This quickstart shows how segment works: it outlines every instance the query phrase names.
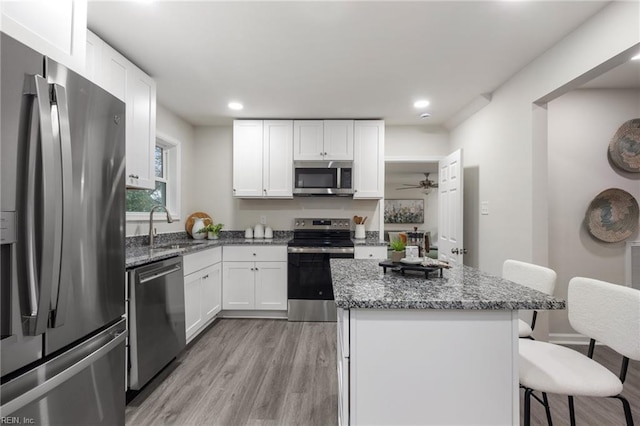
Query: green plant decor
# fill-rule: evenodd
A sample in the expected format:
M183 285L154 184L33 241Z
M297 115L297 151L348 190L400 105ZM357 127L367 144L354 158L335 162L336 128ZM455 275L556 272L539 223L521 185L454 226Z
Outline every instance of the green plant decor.
M392 250L395 251L399 252L404 251L406 246L404 242L399 238L396 238L391 241L389 245Z
M219 223L214 225L213 223L210 223L207 225L202 229L197 232L200 233L211 233L214 235L218 235L219 233L222 229L224 225L224 224Z

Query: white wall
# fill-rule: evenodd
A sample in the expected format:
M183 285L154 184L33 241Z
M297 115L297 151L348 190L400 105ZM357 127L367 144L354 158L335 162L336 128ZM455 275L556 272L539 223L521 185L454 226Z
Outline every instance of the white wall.
M640 198L640 175L624 172L609 163L606 150L612 137L620 125L627 120L640 117L640 90L626 90L577 90L568 93L548 103L549 264L558 274L556 295L566 298L568 281L574 276L585 276L621 284L625 284L625 242L615 243L606 243L591 237L584 225L585 212L592 199L603 190L614 187L628 191L638 199ZM550 318L550 328L556 333L573 333L565 311L553 312ZM633 241L638 239L638 231L627 240Z
M275 230L291 230L295 217L328 217L351 218L355 215L368 216L366 227L367 231L378 231L379 216L377 210L378 200L355 200L344 197L297 197L291 200L263 200L237 199L232 197L232 126L212 126L210 127L197 127L195 134L195 147L197 154L193 164L195 183L197 194L194 198L194 209L206 212L217 222L225 223L225 230L242 230L256 224L262 215L266 216L268 225Z
M444 156L450 153L449 148L449 135L446 129L423 126L391 126L387 125L385 128L385 158L394 157L404 157L411 156L420 158L423 157Z
M194 211L194 201L191 188L193 187L194 177L193 161L196 154L194 150L194 128L190 124L158 103L157 107L156 128L158 132L168 136L173 139L180 141L181 145L181 192L182 196L181 205L181 215L179 219L170 224L166 222L164 213L159 213L154 216L154 225L159 233L163 233L184 231L184 222L189 213ZM148 219L143 221L127 221L126 228L126 236L141 235L147 235L149 231Z
M545 259L545 254L536 253L537 247L535 240L541 232L545 234L547 229L546 216L533 216L534 201L546 192L546 185L538 187L534 179L539 170L546 169L546 156L539 155L541 150L546 153L546 147L534 145L533 103L552 93L608 60L640 43L640 5L636 2L614 2L531 63L493 93L491 103L450 132L451 150L462 148L465 167L465 246L470 252L464 262L491 273L501 274L501 265L507 257L528 261ZM489 201L490 215L479 215L479 204L483 201Z

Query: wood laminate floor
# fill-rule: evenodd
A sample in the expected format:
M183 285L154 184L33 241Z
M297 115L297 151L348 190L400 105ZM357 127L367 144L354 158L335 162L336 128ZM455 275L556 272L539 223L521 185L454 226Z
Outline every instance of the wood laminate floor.
M218 321L184 351L174 363L127 405L126 424L135 426L152 425L312 425L331 426L337 423L336 323L303 323L278 320L255 320L223 319ZM624 425L624 417L619 400L576 397L577 425L602 426ZM635 422L640 425L640 363L631 361L629 367L627 379L623 393L631 403ZM560 426L570 424L566 397L549 395L554 424ZM621 358L607 347L597 346L594 358L615 372L619 371ZM544 410L540 404L532 402L532 425L547 425ZM577 350L586 353L586 346L575 346Z
M336 323L314 323L288 322L283 320L223 319L217 321L178 358L171 371L163 373L127 405L126 425L312 425L337 425Z

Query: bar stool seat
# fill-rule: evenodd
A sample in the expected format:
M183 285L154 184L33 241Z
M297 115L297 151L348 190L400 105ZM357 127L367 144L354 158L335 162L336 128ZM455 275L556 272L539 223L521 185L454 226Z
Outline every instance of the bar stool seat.
M519 329L519 337L522 338L530 337L533 331L531 327L528 323L521 319L519 319L519 325L518 323Z
M619 394L623 389L623 383L615 374L594 360L574 350L561 346L545 342L523 339L519 341L520 365L520 384L526 387L549 393L565 395L575 395L599 397L611 397Z

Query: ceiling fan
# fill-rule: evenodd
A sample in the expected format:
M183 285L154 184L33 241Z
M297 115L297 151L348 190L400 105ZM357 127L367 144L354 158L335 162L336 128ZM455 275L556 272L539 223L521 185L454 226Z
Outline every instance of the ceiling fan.
M431 193L431 189L438 188L438 184L434 181L429 179L430 173L424 173L425 179L420 181L416 184L401 184L404 186L400 188L396 188L397 190L414 189L422 189L425 194Z

